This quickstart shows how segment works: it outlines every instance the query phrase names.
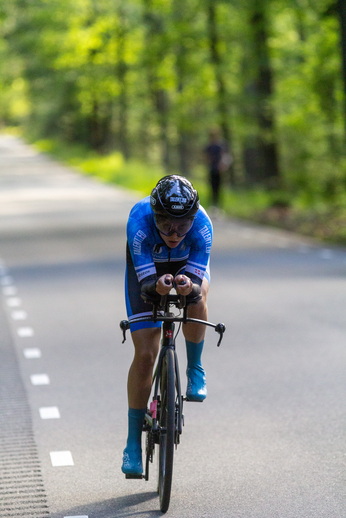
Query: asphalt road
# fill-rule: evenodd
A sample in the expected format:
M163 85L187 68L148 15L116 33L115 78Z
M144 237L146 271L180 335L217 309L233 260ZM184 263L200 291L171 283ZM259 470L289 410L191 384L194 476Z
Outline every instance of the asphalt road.
M159 516L155 476L149 482L126 480L120 470L127 424L126 379L132 356L131 339L122 345L118 322L126 316L123 295L125 228L128 213L138 195L100 184L63 167L29 148L13 137L0 136L0 384L0 516L30 518L82 518L149 517ZM212 254L212 282L209 299L210 320L224 322L228 328L220 349L216 347L217 335L209 329L203 358L208 380L208 397L203 404L185 404L185 429L175 457L173 487L169 516L182 518L345 518L346 514L346 416L346 249L329 247L296 235L236 221L214 220L215 239ZM178 348L182 373L186 369L182 339Z

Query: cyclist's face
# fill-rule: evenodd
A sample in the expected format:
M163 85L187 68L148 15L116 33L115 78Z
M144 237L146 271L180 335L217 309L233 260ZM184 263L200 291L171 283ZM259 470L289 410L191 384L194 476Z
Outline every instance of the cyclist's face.
M155 223L161 237L167 246L174 248L178 246L192 227L194 218L167 218L164 216L159 215L155 215Z
M166 236L171 236L175 233L179 238L184 237L188 233L191 228L193 224L194 219L193 217L187 218L171 218L156 214L154 217L156 226L160 233Z
M182 236L180 237L175 233L170 236L163 235L160 231L160 235L165 244L170 248L174 248L176 247L184 240L185 236Z

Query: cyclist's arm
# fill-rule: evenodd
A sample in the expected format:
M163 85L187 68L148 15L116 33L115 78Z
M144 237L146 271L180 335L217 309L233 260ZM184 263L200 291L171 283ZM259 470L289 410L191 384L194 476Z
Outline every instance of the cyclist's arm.
M188 301L197 302L201 297L201 289L199 283L195 283L187 276L183 275L179 275L174 279L171 274L165 274L157 280L153 279L145 281L141 284L141 292L143 297L152 302L159 302L161 297L168 294L173 287L175 287L178 294L186 296Z
M158 279L152 278L141 283L141 292L144 297L148 297L151 301L153 299L159 301L161 296L167 295L174 286L174 277L170 274L165 274Z
M189 275L178 275L174 280L177 293L181 295L186 296L188 301L192 301L197 302L201 297L201 284L197 278L195 278L195 283Z
M169 274L163 276L158 279L154 278L148 279L141 283L141 290L142 298L145 300L156 304L160 302L161 297L169 293L173 286L173 276Z

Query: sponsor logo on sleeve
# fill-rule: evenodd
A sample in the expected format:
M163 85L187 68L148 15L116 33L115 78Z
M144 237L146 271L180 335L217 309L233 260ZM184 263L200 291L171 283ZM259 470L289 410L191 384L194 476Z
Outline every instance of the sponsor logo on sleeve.
M133 250L135 255L141 255L141 247L142 243L147 236L146 235L143 231L139 230L136 234L133 241Z
M144 271L143 271L139 273L138 273L137 277L139 281L143 278L147 276L151 273L149 269Z
M210 253L212 242L212 238L211 233L206 224L199 232L202 236L205 242L206 248L206 253Z

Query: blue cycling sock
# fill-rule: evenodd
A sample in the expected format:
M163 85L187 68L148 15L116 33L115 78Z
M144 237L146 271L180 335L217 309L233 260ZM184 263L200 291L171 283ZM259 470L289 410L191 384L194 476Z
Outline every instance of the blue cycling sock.
M137 409L129 408L128 413L128 433L127 444L126 448L133 451L138 450L139 446L141 449L141 439L144 420L145 415L146 411L146 408L142 409Z
M203 349L204 344L204 340L203 339L200 343L196 343L186 340L187 361L188 365L187 366L188 368L196 366L202 366L201 361L201 357Z

